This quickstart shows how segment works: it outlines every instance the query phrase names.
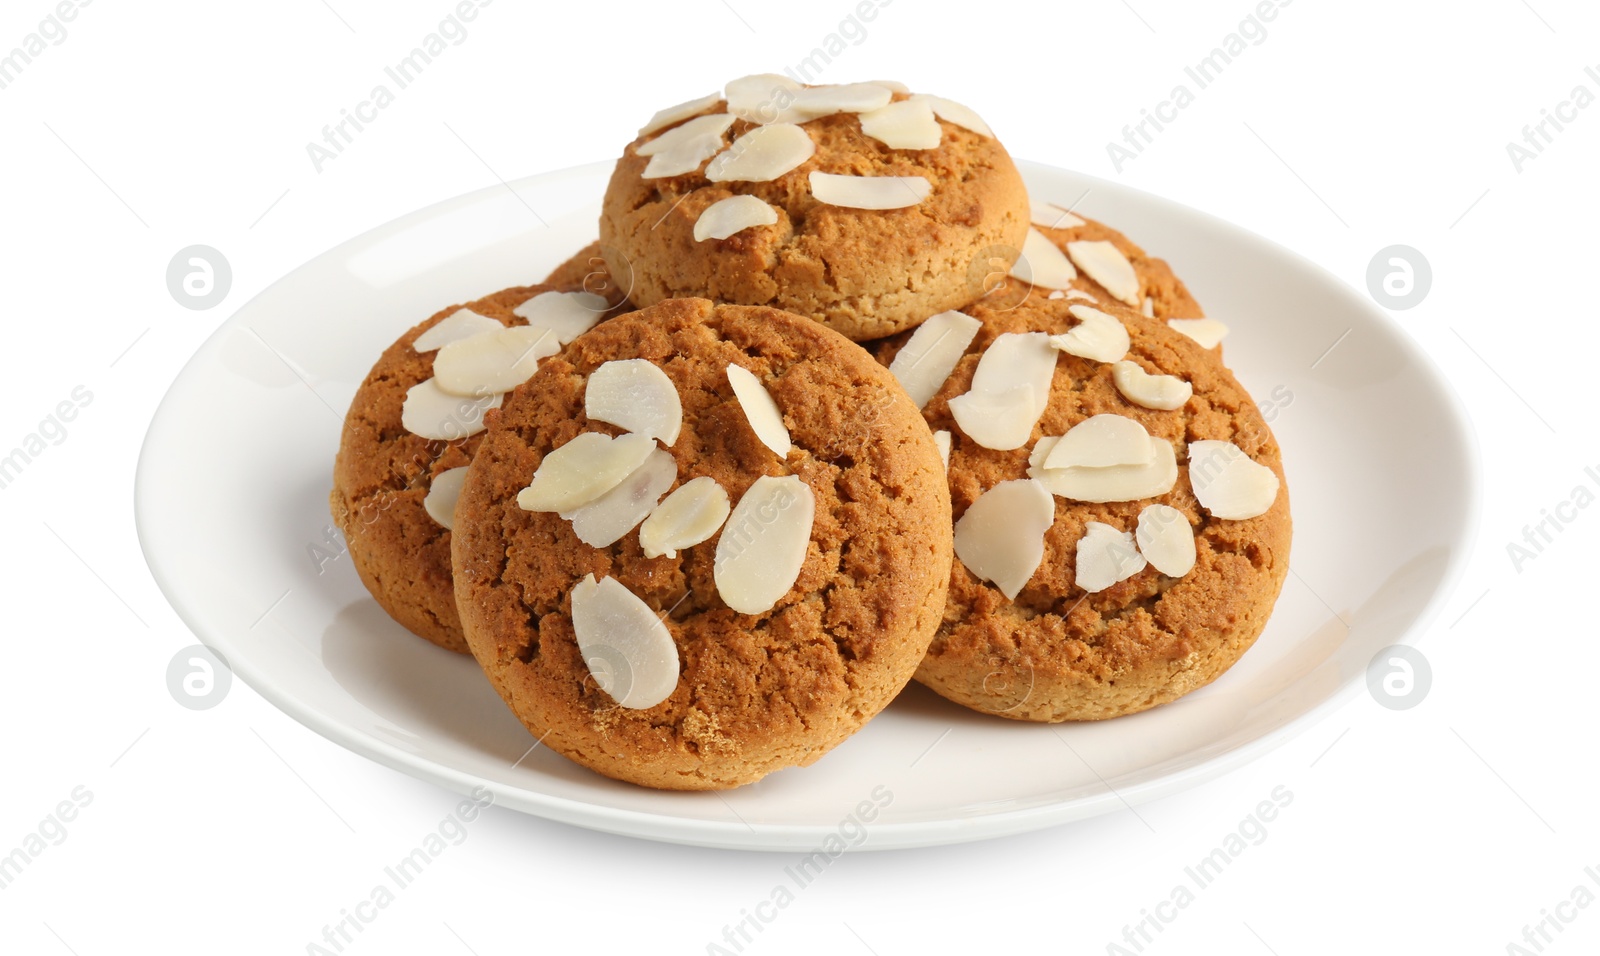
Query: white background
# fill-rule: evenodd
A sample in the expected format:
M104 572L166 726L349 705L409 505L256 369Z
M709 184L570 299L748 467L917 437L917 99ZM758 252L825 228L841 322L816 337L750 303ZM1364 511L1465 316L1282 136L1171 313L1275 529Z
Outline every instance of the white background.
M1405 242L1432 261L1432 294L1395 319L1431 353L1465 399L1483 444L1486 498L1474 564L1420 645L1433 664L1433 690L1417 709L1392 713L1362 695L1301 737L1244 769L1175 797L1079 824L982 844L845 856L745 949L751 953L1104 952L1276 787L1295 798L1254 845L1145 949L1153 953L1501 953L1582 882L1600 855L1593 795L1596 548L1600 519L1583 510L1542 555L1514 570L1506 546L1600 467L1593 422L1597 352L1595 272L1600 106L1589 107L1518 173L1505 147L1581 84L1600 94L1600 10L1579 0L1295 3L1135 161L1116 173L1104 146L1167 94L1252 8L1245 0L942 4L896 0L830 68L827 81L889 77L972 104L1019 155L1116 179L1227 218L1301 252L1359 289L1376 250ZM456 797L348 753L291 721L239 683L221 707L196 714L175 705L164 683L168 658L196 640L168 608L141 560L131 509L134 461L161 393L212 329L271 281L332 245L407 212L506 179L612 157L655 108L803 58L851 9L842 2L496 3L320 175L304 150L450 11L446 0L297 0L255 5L100 0L0 94L0 266L7 308L0 447L10 449L79 384L95 395L68 432L0 493L6 586L0 855L11 851L78 785L95 795L67 832L0 894L0 950L22 953L302 953L458 802ZM347 948L348 953L702 952L776 884L792 857L683 848L587 832L495 809ZM221 248L234 267L232 294L211 312L180 309L164 285L168 259L194 242ZM8 0L0 12L1 54L53 9L46 0ZM1600 943L1600 906L1580 910L1545 952L1593 952Z

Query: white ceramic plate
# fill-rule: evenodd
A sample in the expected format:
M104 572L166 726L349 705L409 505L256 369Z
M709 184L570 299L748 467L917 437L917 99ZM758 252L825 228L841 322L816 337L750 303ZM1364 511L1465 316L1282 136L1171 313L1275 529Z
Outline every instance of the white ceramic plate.
M447 304L537 279L592 239L609 163L528 178L438 204L343 244L283 278L228 320L186 366L155 414L137 471L137 527L154 576L184 621L260 694L315 731L383 764L463 793L482 784L500 805L596 829L668 841L738 848L809 849L819 847L864 800L878 804L865 847L906 847L987 838L1084 818L1181 790L1251 759L1308 726L1360 686L1370 658L1382 647L1413 640L1442 604L1467 554L1477 510L1477 466L1470 429L1443 379L1393 323L1355 292L1301 258L1219 220L1122 186L1035 164L1021 166L1035 198L1070 203L1092 185L1083 213L1107 220L1170 262L1212 314L1231 325L1226 358L1263 406L1283 446L1295 524L1292 573L1264 636L1234 669L1201 691L1148 713L1092 724L1041 727L979 716L913 685L869 726L811 767L783 770L754 785L724 794L655 792L602 778L533 743L470 660L438 649L394 625L366 594L329 525L327 497L342 415L372 361L402 331Z

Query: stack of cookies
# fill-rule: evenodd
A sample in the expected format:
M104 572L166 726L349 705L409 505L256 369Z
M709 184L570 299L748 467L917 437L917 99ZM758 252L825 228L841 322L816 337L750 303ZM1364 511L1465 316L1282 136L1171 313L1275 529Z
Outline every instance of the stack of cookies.
M622 154L603 200L598 241L544 280L441 310L393 343L361 386L345 422L330 504L364 584L398 623L442 647L472 655L535 739L607 776L664 789L727 789L818 758L867 723L914 678L957 704L1003 718L1046 722L1111 718L1163 704L1213 680L1239 658L1261 632L1287 572L1291 520L1277 441L1220 356L1223 333L1168 267L1110 228L1029 193L1006 150L972 109L886 81L810 87L763 74L655 115Z

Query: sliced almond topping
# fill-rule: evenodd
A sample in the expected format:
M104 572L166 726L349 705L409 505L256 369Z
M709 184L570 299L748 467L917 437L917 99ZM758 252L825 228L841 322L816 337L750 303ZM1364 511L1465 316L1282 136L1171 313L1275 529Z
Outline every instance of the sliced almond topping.
M679 653L661 616L614 578L595 579L592 573L577 584L571 592L572 620L577 646L598 687L626 709L647 709L667 699L676 687L681 667Z
M1136 532L1136 539L1141 553L1158 572L1173 577L1181 577L1194 567L1197 555L1193 530L1186 517L1176 509L1161 503L1144 507L1139 516Z
M447 344L487 332L497 331L505 326L498 321L463 307L434 325L417 337L413 343L414 350L420 353L438 349Z
M906 99L860 115L862 132L894 149L923 150L937 148L941 141L942 128L936 119L930 102L925 99Z
M1154 309L1154 301L1152 297L1146 296L1143 301L1142 312L1145 316L1153 318L1155 314Z
M783 75L767 73L743 77L729 82L725 90L729 112L749 122L760 125L776 122L789 122L799 117L790 110L795 94L803 87L799 83Z
M609 546L622 538L648 516L677 478L677 466L672 454L660 449L654 449L642 464L613 488L597 498L572 510L561 513L561 517L570 521L575 534L583 543L597 548Z
M890 370L919 409L924 407L942 387L965 352L981 326L978 320L958 311L951 310L931 316L918 327L890 365Z
M675 443L682 426L682 408L679 393L673 382L659 367L645 359L607 361L591 372L585 387L585 413L590 419L616 425L634 433L650 436L669 446Z
M1031 206L1031 221L1033 225L1046 228L1065 229L1080 227L1086 224L1084 220L1069 211L1049 203L1036 203Z
M1036 479L1052 493L1064 498L1094 503L1136 500L1161 496L1170 492L1177 481L1178 471L1175 453L1170 442L1158 437L1150 437L1151 458L1147 464L1092 467L1045 468L1044 463L1059 439L1045 436L1037 442L1030 456L1028 474Z
M788 430L783 421L781 412L770 394L755 375L741 366L731 364L727 367L726 374L748 422L759 439L781 458L786 458L792 448L792 444Z
M500 407L504 396L500 392L482 397L465 397L451 394L441 389L432 377L408 389L402 408L402 426L408 431L425 439L451 441L467 437L485 430L484 414L487 410Z
M950 412L963 432L983 447L999 450L1019 448L1026 444L1036 423L1048 405L1056 358L1045 333L1003 333L993 341L980 359L968 392L949 401Z
M692 547L713 536L728 518L728 492L708 474L684 483L655 508L638 528L638 547L643 548L646 558L677 558L679 549Z
M1030 480L1012 480L999 483L978 497L954 524L954 549L959 561L977 578L991 582L1009 599L1014 599L1039 567L1044 555L1044 536L1054 522L1054 504L1049 492L1038 482Z
M717 542L713 571L719 595L729 607L740 614L758 614L770 610L792 588L803 565L811 535L815 509L814 496L809 487L797 476L776 477L762 476L749 487L732 512Z
M796 92L791 109L808 120L840 113L860 113L878 109L888 105L893 95L889 88L875 83L852 83L804 88Z
M1188 448L1190 483L1199 502L1212 516L1223 519L1241 520L1256 517L1268 511L1276 500L1280 481L1272 469L1254 461L1233 443L1213 440L1190 441Z
M704 97L692 100L659 111L638 132L638 136L645 136L685 119L696 115L713 106L721 100L720 94L713 93Z
M937 96L928 97L936 115L941 119L987 137L993 138L992 131L976 112L957 102Z
M790 123L775 123L755 128L741 136L724 152L716 156L706 168L705 177L712 182L748 181L765 182L773 180L799 167L815 154L815 145L806 131L800 126Z
M545 455L529 486L518 493L517 502L524 510L539 512L567 512L596 499L613 489L638 468L657 446L654 439L644 435L626 434L614 438L600 432L584 432Z
M944 467L948 472L952 443L952 434L947 430L938 430L933 433L933 437L940 454Z
M1140 283L1133 265L1115 245L1108 241L1088 241L1080 240L1067 243L1067 251L1074 263L1089 277L1106 289L1113 297L1126 304L1136 307L1140 304Z
M453 529L454 511L467 474L468 468L464 466L445 470L434 476L423 502L425 511L435 522L447 529Z
M1070 299L1079 299L1090 302L1098 302L1099 300L1092 294L1080 289L1072 288L1065 291L1064 297Z
M707 207L698 217L693 232L696 242L708 239L724 240L745 229L757 226L772 225L778 222L777 210L756 196L738 195L719 200Z
M691 480L674 491L653 510L640 527L639 540L644 556L651 559L660 556L675 558L679 550L707 541L723 524L731 511L728 494L716 480L708 476L701 476Z
M636 154L642 156L652 156L682 147L698 138L709 136L715 138L720 146L721 137L737 118L729 112L700 116L671 129L637 147Z
M1073 427L1057 442L1044 461L1045 469L1073 467L1101 467L1150 464L1155 453L1148 432L1139 422L1121 415L1099 414L1086 419Z
M876 210L903 208L919 204L930 194L932 186L928 179L921 176L872 176L838 175L812 171L808 176L813 197L823 203L840 207Z
M1036 229L1030 227L1023 244L1021 254L1009 272L1011 276L1032 285L1052 289L1066 289L1077 276L1077 272L1072 263L1058 247Z
M909 95L911 91L907 85L899 81L891 80L879 80L869 81L876 85L882 86L889 89L894 93Z
M588 292L562 292L550 291L533 296L514 309L514 314L527 320L529 325L552 329L561 344L565 345L597 323L610 306L604 297Z
M1159 410L1173 410L1183 407L1192 395L1193 389L1190 383L1176 376L1148 373L1140 365L1128 360L1122 360L1113 364L1112 371L1113 380L1120 393L1130 402L1143 407Z
M438 351L433 367L436 384L445 392L466 397L509 391L533 376L540 359L554 354L561 349L556 333L550 329L531 325L503 328L446 344Z
M1066 333L1050 336L1050 343L1054 348L1072 355L1100 362L1112 363L1122 359L1131 347L1131 339L1124 325L1113 316L1085 305L1071 305L1067 311L1081 322Z
M1075 584L1092 594L1104 590L1144 569L1147 563L1136 547L1133 534L1119 531L1110 525L1095 521L1087 521L1083 537L1077 543L1075 565Z
M1199 318L1197 319L1167 319L1168 326L1188 337L1207 349L1215 348L1227 334L1229 330L1227 326L1218 320L1210 318Z

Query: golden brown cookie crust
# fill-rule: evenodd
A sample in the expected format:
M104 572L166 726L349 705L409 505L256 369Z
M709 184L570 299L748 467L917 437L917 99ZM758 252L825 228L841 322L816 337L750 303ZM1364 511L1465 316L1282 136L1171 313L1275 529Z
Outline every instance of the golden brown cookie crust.
M1068 315L1069 300L1034 300L1005 312L974 305L965 310L984 323L968 352L924 411L931 428L951 431L950 485L956 519L984 492L1004 480L1025 478L1030 449L1040 436L1058 435L1093 414L1110 413L1130 417L1176 446L1180 475L1172 492L1150 500L1097 504L1054 498L1055 522L1045 537L1044 560L1014 601L955 561L943 624L917 674L917 680L949 699L986 713L1027 721L1094 720L1132 713L1165 703L1208 683L1232 665L1261 633L1287 573L1292 526L1279 446L1252 400L1216 356L1164 324L1117 305L1097 306L1121 320L1132 338L1128 358L1152 373L1179 375L1193 384L1193 398L1174 412L1147 409L1128 402L1114 386L1110 365L1063 354L1058 360L1049 404L1025 447L1007 452L982 448L963 434L950 415L948 400L967 391L982 351L1002 332L1065 332L1077 322ZM1077 542L1091 519L1131 532L1143 507L1160 502L1181 511L1195 530L1198 560L1189 574L1173 579L1149 567L1106 590L1089 595L1075 584ZM1255 519L1213 519L1198 505L1189 482L1185 444L1202 438L1229 441L1278 475L1281 489L1271 509ZM878 356L887 363L903 343L904 335L885 344Z
M810 320L769 309L715 305L703 299L671 300L596 327L551 359L494 414L460 499L454 543L457 597L468 641L491 681L536 739L582 764L614 778L666 789L718 789L748 783L784 766L809 764L865 724L908 682L940 620L951 560L949 499L936 446L916 409L888 373L860 348ZM770 612L738 615L719 599L712 574L717 537L668 557L644 558L636 529L608 548L587 547L557 514L524 512L514 501L547 453L584 431L621 432L583 414L587 374L608 360L644 357L661 367L680 389L685 428L672 448L680 484L705 474L717 479L735 503L759 475L799 475L817 500L811 543L796 585ZM647 709L624 709L597 687L577 648L570 617L570 591L588 574L615 578L665 617L683 664L677 687L665 701ZM782 461L753 434L725 376L728 363L739 363L760 377L784 415L796 449Z
M1020 175L1000 141L941 120L942 144L931 150L892 149L862 132L857 114L836 114L803 124L816 146L815 156L772 182L710 183L701 170L671 178L641 179L647 160L635 152L645 137L627 146L607 189L600 222L601 245L613 275L633 274L632 300L641 307L675 296L703 296L725 303L770 306L808 316L857 341L885 336L920 323L930 315L964 305L981 290L982 269L973 266L997 254L1014 260L1028 227L1028 197ZM931 195L916 206L889 210L850 209L818 203L811 195L808 176L812 170L838 174L927 177L933 185ZM748 228L723 240L695 241L693 227L707 206L734 195L756 195L778 210L776 225ZM737 119L725 138L730 142L754 127ZM724 102L700 115L727 111Z
M509 326L527 324L512 311L532 296L547 291L575 291L583 280L509 288L472 302L447 307L405 333L383 353L359 388L346 415L333 473L330 510L345 539L354 565L365 587L392 618L414 633L448 650L469 654L455 607L450 558L450 532L429 517L422 504L437 473L469 464L483 433L454 441L427 440L405 430L400 421L407 390L431 377L435 351L418 354L411 343L425 331L464 306ZM593 272L588 249L559 267L553 277L560 278L581 269Z

